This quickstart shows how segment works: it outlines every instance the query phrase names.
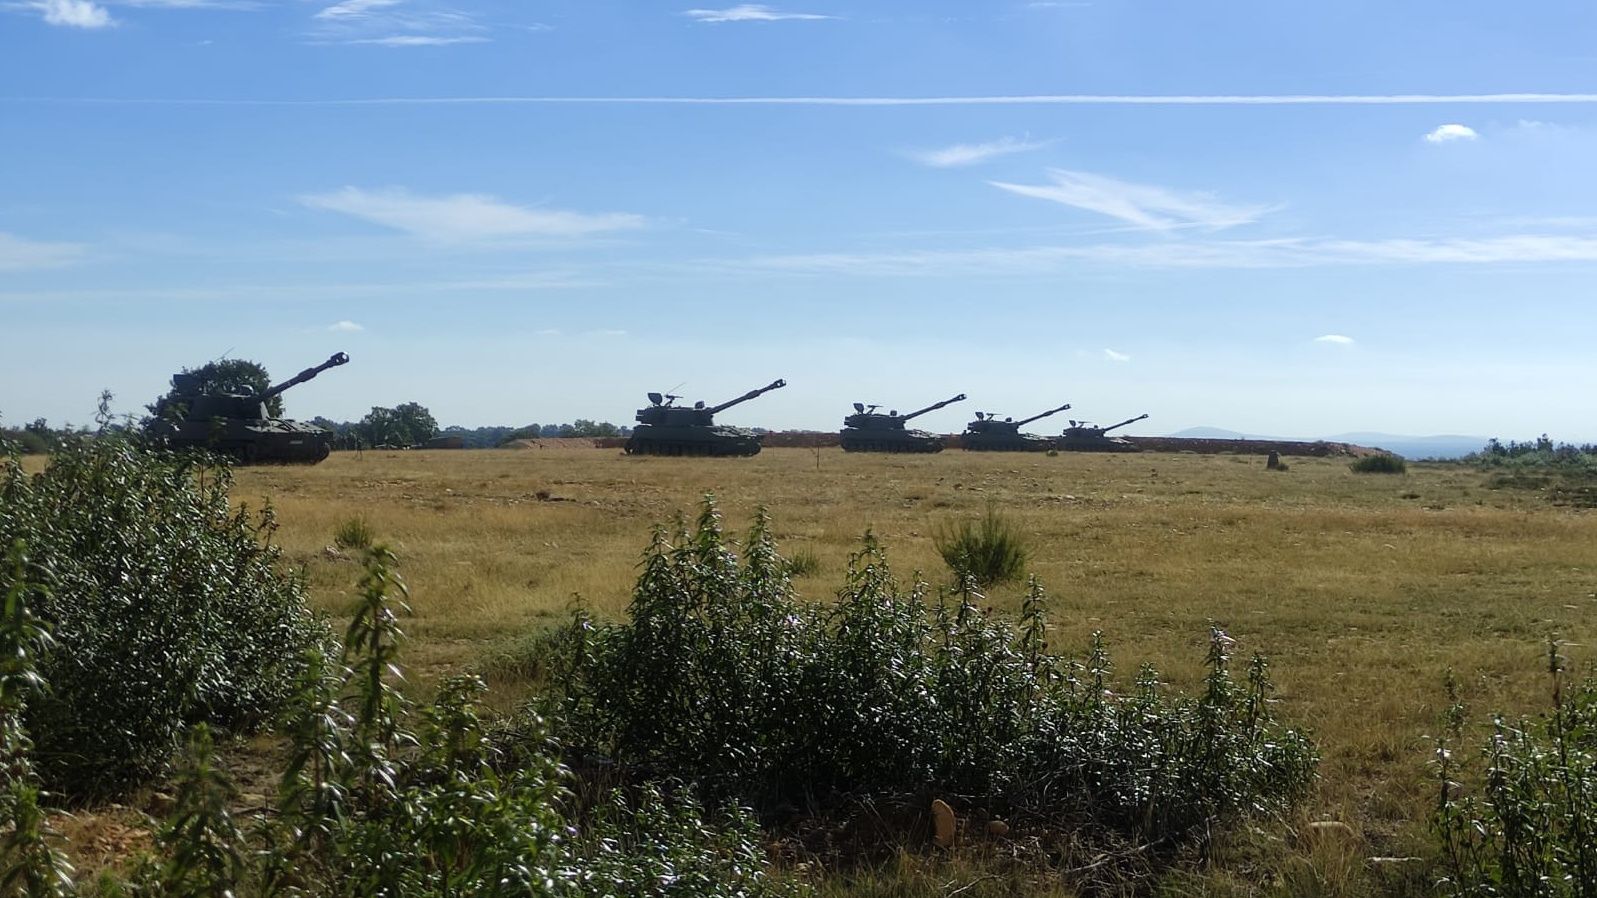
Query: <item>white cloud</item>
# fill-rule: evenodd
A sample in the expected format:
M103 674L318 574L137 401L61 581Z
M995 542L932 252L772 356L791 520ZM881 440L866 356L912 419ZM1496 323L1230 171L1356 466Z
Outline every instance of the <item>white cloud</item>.
M1356 341L1351 337L1339 334L1326 334L1314 338L1313 342L1325 344L1344 345L1353 345Z
M349 44L400 47L437 46L488 42L489 38L480 35L464 36L398 35L391 35L386 37L352 39L344 42Z
M105 8L89 0L28 0L25 6L41 13L44 21L52 25L89 29L97 29L109 27L117 24Z
M723 9L688 9L681 14L701 22L714 23L756 21L811 20L824 20L837 18L833 16L807 13L782 12L761 4L743 4Z
M557 328L547 328L536 331L535 334L539 336L558 336L562 335L562 331Z
M588 336L605 337L613 337L626 336L628 331L621 329L599 329L587 332Z
M402 0L342 0L344 1L324 8L315 14L313 18L325 20L343 20L369 17L374 11L399 5Z
M1510 235L1490 238L1421 240L1409 239L1362 240L1292 239L1262 240L1180 240L1140 244L1120 243L957 250L913 250L871 253L824 253L768 256L704 263L725 270L803 275L842 274L869 276L943 276L953 273L1032 275L1079 268L1083 263L1121 269L1266 269L1371 265L1597 263L1597 236Z
M29 240L0 231L0 271L15 271L59 267L71 264L81 259L85 250L80 244L66 243L54 243Z
M1527 93L1523 94L1329 95L1100 95L1080 94L1048 95L882 96L712 96L582 95L394 96L353 99L293 99L275 98L219 100L209 99L145 98L123 100L96 98L97 105L202 105L340 107L368 105L373 106L527 105L534 104L565 105L587 104L604 105L815 106L876 107L917 106L937 107L952 106L1313 106L1504 104L1597 105L1597 94ZM30 102L72 102L36 96L8 98ZM448 17L458 22L471 22L470 16L456 13ZM486 30L472 23L476 30Z
M1106 215L1145 229L1162 231L1193 226L1216 230L1252 222L1271 211L1274 207L1234 205L1220 202L1211 193L1177 191L1153 185L1144 185L1086 172L1049 169L1050 185L1026 185L989 181L993 186L1019 195L1042 199Z
M460 194L441 196L420 196L401 188L377 190L346 187L329 193L302 195L297 200L308 207L337 212L426 239L444 242L456 242L521 237L578 237L640 227L646 223L642 216L626 213L593 214L518 206L488 195Z
M1428 142L1438 144L1459 141L1472 141L1477 139L1479 135L1473 128L1462 124L1451 123L1441 125L1426 134L1423 138Z
M1107 348L1103 350L1105 358L1112 362L1122 363L1129 362L1132 356Z
M1039 149L1046 146L1046 142L1022 140L1007 136L997 140L974 144L959 144L937 149L909 151L908 155L915 160L930 167L943 168L973 165L996 157Z
M327 331L338 333L356 333L366 330L363 326L355 322L348 320L341 320L327 327Z
M488 29L470 13L442 5L442 0L342 0L317 11L313 17L314 23L306 35L311 42L321 44L358 44L394 47L418 47L481 43L489 41Z

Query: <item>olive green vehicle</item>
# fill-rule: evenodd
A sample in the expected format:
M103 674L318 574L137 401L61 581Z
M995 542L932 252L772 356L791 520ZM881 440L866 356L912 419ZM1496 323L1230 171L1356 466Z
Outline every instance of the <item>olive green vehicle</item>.
M330 368L346 364L350 358L340 351L318 366L304 370L289 380L254 394L202 394L197 378L185 372L173 375L172 384L180 396L180 417L173 420L162 419L151 422L147 430L149 436L171 448L205 448L247 464L316 464L330 455L333 433L313 424L269 417L266 401Z
M715 424L712 418L715 414L786 385L785 380L779 379L770 384L718 405L708 407L701 400L690 407L674 404L681 396L649 392L650 406L636 411L635 419L638 423L624 447L626 454L689 456L753 456L761 451L762 434L749 429Z
M1018 421L1006 417L1000 421L995 415L976 412L976 420L969 423L966 430L961 436L961 444L964 449L974 451L1045 451L1054 448L1054 438L1019 431L1022 426L1071 408L1071 404L1067 403L1058 407Z
M951 398L901 416L895 409L884 415L876 412L878 406L854 402L855 413L846 417L840 436L840 446L846 451L855 452L930 453L942 452L944 445L942 437L925 431L905 428L906 422L927 413L966 399L965 394L959 394Z
M1136 445L1122 438L1106 436L1108 432L1132 423L1148 418L1149 414L1143 414L1106 427L1099 427L1072 420L1056 443L1056 448L1062 451L1128 452L1142 451Z

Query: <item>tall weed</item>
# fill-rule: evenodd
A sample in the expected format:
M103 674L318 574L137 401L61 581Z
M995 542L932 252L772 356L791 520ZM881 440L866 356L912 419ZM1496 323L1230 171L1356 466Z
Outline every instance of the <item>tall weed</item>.
M1453 896L1535 896L1541 898L1592 898L1597 895L1597 680L1588 679L1575 687L1568 683L1557 644L1549 644L1548 668L1551 684L1550 709L1536 720L1493 715L1490 739L1471 756L1458 754L1463 749L1465 712L1454 684L1448 681L1450 701L1444 736L1438 740L1433 766L1438 780L1438 799L1433 824L1441 849L1444 890Z

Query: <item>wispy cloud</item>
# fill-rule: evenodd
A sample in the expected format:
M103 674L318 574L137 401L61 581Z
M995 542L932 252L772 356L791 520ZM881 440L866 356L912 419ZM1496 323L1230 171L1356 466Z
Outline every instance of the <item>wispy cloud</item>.
M438 0L342 0L321 9L313 15L314 24L307 35L311 43L371 45L394 47L417 47L480 43L488 41L488 29L469 13L440 5Z
M791 20L825 20L837 18L834 16L810 13L782 12L762 4L741 4L724 9L690 9L683 11L682 15L707 23L744 22L754 21L765 22Z
M337 333L355 333L364 331L365 329L362 325L350 320L341 320L327 327L326 330Z
M521 237L578 237L641 227L646 223L642 216L626 213L593 214L518 206L484 194L457 194L441 196L420 196L401 188L367 190L350 186L329 193L301 195L297 200L308 207L337 212L429 240L441 242L463 242Z
M84 248L81 244L33 241L0 231L0 271L14 271L60 267L79 261L84 255Z
M909 157L929 167L944 168L973 165L997 157L1035 150L1046 146L1048 142L1025 140L1006 136L993 141L971 144L957 144L942 148L908 151Z
M325 20L341 20L367 18L373 15L376 11L400 5L401 0L344 0L342 2L326 7L315 14L313 18Z
M1103 351L1105 358L1110 361L1118 363L1125 363L1131 361L1131 356L1106 347Z
M348 44L399 47L442 46L488 42L489 38L477 35L469 36L398 35L391 35L383 37L351 39L343 42Z
M216 9L239 10L256 10L262 8L262 0L104 0L109 5L157 9Z
M1597 263L1597 236L1508 235L1475 239L1395 239L1373 240L1302 239L1256 240L1183 240L1136 244L1123 243L960 250L913 250L896 252L791 254L699 263L724 270L804 275L841 274L865 276L946 276L952 274L1034 276L1078 269L1084 264L1123 269L1256 269L1386 265Z
M1018 195L1042 199L1106 215L1145 229L1162 231L1193 226L1216 230L1252 222L1271 211L1273 207L1234 205L1220 202L1211 193L1178 191L1158 186L1139 184L1091 173L1050 168L1048 173L1051 184L1025 185L994 181L988 182L994 186Z
M118 24L106 8L90 0L25 0L18 8L36 11L46 23L57 26L85 29L102 29Z
M1441 125L1426 134L1423 138L1428 142L1438 144L1459 141L1473 141L1479 137L1478 133L1472 128L1466 125L1454 123Z
M1314 338L1313 342L1325 344L1342 345L1353 345L1356 341L1351 337L1339 334L1326 334Z
M226 99L3 96L0 103L71 105L272 106L323 106L578 105L844 106L959 106L982 105L1025 106L1084 105L1131 106L1450 105L1462 104L1491 105L1549 104L1597 105L1597 93L1502 93L1490 94L1327 95L1083 95L881 96L622 96L490 95L441 97L396 96L343 99Z

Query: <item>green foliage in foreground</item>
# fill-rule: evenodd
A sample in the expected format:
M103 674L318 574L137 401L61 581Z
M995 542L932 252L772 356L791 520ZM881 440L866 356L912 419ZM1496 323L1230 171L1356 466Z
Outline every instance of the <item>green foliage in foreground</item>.
M1592 898L1597 895L1597 680L1590 679L1571 689L1556 644L1550 646L1548 655L1552 689L1551 711L1535 720L1493 717L1491 738L1472 756L1458 754L1463 745L1464 710L1451 683L1446 737L1438 741L1435 763L1439 789L1434 828L1441 844L1443 893L1463 898L1502 896L1514 898Z
M1395 474L1406 474L1406 461L1400 456L1389 454L1378 454L1359 458L1349 464L1349 469L1356 473Z
M600 797L576 815L567 777L534 718L522 718L522 743L513 763L496 749L476 678L452 678L428 707L413 710L396 688L404 589L387 550L378 545L367 552L358 605L337 660L313 648L284 723L290 751L273 814L245 819L236 816L236 795L205 724L194 727L173 783L173 810L158 831L155 854L142 860L125 882L98 883L98 893L166 898L212 898L225 895L444 898L448 896L646 896L698 898L763 898L793 891L766 875L764 851L748 815L734 809L714 815L652 787ZM0 778L15 825L0 836L0 895L74 895L71 873L42 824L27 770L26 736L17 731ZM0 666L0 698L9 712L17 694L42 685L30 660L46 638L28 615L21 590L12 590L0 623L0 649L27 648Z
M1317 762L1308 739L1271 718L1267 665L1256 657L1240 683L1231 673L1230 639L1217 629L1211 637L1206 688L1193 698L1170 694L1148 667L1126 688L1116 683L1106 651L1097 641L1080 661L1056 654L1046 642L1045 595L1034 581L1018 621L983 610L975 592L933 599L923 583L904 587L891 576L882 548L868 536L833 604L797 601L762 513L737 557L713 504L707 501L695 527L654 536L625 623L595 626L580 615L572 623L565 658L553 671L563 740L576 751L605 756L622 770L644 777L667 775L698 783L711 798L730 797L775 815L783 807L824 807L851 798L900 795L940 797L993 812L1014 813L1058 830L1100 832L1170 849L1203 837L1214 826L1247 814L1281 808L1305 795Z
M280 572L278 550L268 542L275 525L269 512L257 516L230 506L228 471L187 456L141 451L117 434L67 440L55 451L45 472L29 477L13 455L0 471L0 547L23 542L35 567L25 583L10 568L0 568L0 593L22 588L26 601L55 637L34 663L51 688L28 702L25 721L36 745L35 759L46 786L75 800L103 796L142 782L164 767L187 725L206 721L231 728L252 726L273 715L290 693L308 647L327 635L307 610L304 585L299 577Z

